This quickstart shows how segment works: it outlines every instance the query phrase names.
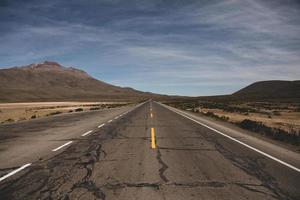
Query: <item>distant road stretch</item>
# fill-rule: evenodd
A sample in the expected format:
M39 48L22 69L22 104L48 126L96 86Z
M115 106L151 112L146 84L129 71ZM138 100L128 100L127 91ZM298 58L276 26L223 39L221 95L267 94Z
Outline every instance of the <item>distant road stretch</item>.
M148 200L166 200L234 199L238 200L249 199L261 200L272 199L300 199L300 154L296 153L241 132L207 120L189 113L172 108L153 101L148 101L133 107L126 107L110 110L59 116L16 124L0 126L0 199L74 199L131 200L135 199Z

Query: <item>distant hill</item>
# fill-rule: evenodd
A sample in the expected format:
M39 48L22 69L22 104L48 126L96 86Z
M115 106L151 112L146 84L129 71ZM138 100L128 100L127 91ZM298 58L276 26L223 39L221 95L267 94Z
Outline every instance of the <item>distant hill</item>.
M216 101L268 101L291 102L300 102L300 80L292 81L271 80L269 81L262 81L253 83L230 95L212 96L202 97L198 97L199 100Z
M124 88L112 85L95 79L83 71L72 67L66 68L55 62L46 61L39 64L32 64L27 66L8 68L10 69L0 69L0 102L20 102L43 101L102 101L109 100L140 100L150 98L164 97L165 96L135 90L131 88Z
M151 98L159 100L193 100L197 99L201 100L218 101L279 101L300 102L300 81L281 81L277 80L256 82L230 95L202 97L198 97L168 96L139 91L131 88L115 86L98 80L92 77L83 71L72 67L65 67L55 62L47 61L42 63L4 69L0 69L0 102L26 102L49 101L137 101Z
M270 81L264 81L256 82L232 94L234 96L240 98L262 99L288 99L299 98L300 100L300 82L299 80L295 81L287 81L274 80Z

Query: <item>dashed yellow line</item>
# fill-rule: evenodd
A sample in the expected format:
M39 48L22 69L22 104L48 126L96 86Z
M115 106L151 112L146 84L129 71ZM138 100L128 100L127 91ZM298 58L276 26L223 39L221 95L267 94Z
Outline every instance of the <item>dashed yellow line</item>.
M156 148L155 134L155 132L154 128L151 128L151 148L154 149Z

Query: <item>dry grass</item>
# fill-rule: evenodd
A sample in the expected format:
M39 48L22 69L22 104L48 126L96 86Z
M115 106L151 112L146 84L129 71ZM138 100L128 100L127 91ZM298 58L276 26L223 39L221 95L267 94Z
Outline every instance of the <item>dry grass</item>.
M47 117L45 116L71 112L69 111L74 111L79 108L83 108L83 111L87 111L93 108L106 109L104 108L120 106L128 104L124 102L117 103L107 102L38 102L36 103L4 103L0 104L0 123L9 123L18 121L27 120L34 118Z
M271 110L265 109L257 109L263 113L261 113L251 112L247 113L227 112L221 109L217 109L201 108L203 109L199 109L203 112L212 112L217 115L220 116L225 116L229 118L229 122L237 123L247 119L254 121L261 122L267 126L273 128L279 128L288 132L294 131L299 132L300 130L300 112L296 112L295 110L291 109L269 109Z
M203 114L204 115L219 120L230 122L242 128L253 132L276 140L294 145L300 145L300 103L258 102L222 102L200 101L183 101L181 102L168 102L168 105L181 109Z

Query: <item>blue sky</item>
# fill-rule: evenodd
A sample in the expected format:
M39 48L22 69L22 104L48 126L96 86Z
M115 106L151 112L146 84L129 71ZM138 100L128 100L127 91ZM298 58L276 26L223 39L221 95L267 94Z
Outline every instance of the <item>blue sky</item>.
M280 1L274 0L179 0L166 1L159 0L69 0L0 0L0 68L4 68L42 62L46 60L56 61L66 66L73 66L84 70L97 79L121 86L126 86L145 91L168 94L189 95L193 96L225 94L231 93L252 82L263 80L295 80L300 78L300 4L296 1L284 0Z

